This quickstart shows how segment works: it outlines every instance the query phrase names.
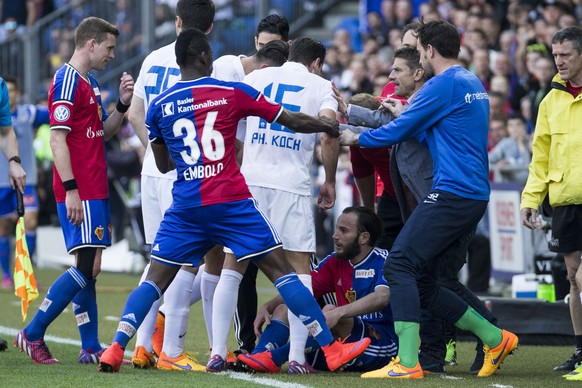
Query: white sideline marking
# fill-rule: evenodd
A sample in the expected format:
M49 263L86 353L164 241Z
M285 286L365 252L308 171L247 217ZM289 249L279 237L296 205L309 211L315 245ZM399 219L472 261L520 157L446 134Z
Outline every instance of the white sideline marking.
M304 385L296 383L283 382L275 379L262 377L255 377L250 374L239 372L228 371L223 373L227 374L231 378L251 382L257 384L269 386L279 388L309 388L309 386Z
M507 385L497 384L495 383L490 385L493 387L498 388L513 388L513 386L511 385Z
M71 345L76 346L80 348L81 346L81 341L68 338L64 338L50 335L46 335L44 338L45 342L53 342L61 344ZM0 334L5 334L14 337L20 330L12 328L0 326ZM125 357L130 358L134 354L130 351L126 350L124 353ZM109 344L101 343L101 347L105 348L109 346Z
M256 377L255 376L245 373L229 371L222 373L233 379L246 381L260 385L263 385L278 388L310 388L310 386L294 383L283 382L272 378ZM81 347L81 342L77 340L49 335L44 337L44 341ZM4 334L13 337L17 334L19 330L3 326L0 326L0 334ZM125 350L125 357L131 358L132 352ZM101 347L107 347L108 344L101 343ZM498 388L508 387L506 386L500 386Z
M441 376L442 379L449 380L464 380L464 378L459 376L456 376L448 375L445 374Z

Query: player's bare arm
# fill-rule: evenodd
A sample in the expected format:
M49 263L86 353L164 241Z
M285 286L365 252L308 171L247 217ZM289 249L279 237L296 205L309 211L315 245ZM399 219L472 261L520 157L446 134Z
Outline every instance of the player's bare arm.
M24 188L26 184L26 174L21 164L14 159L14 157L18 157L18 145L15 133L12 127L0 126L0 148L9 162L9 170L8 172L12 188L18 187L21 192L24 193Z
M380 286L375 288L374 292L369 294L364 297L353 302L345 305L330 309L325 309L324 313L328 327L331 329L343 318L350 318L383 310L388 306L390 299L390 290L388 287Z
M69 132L63 129L52 129L50 133L50 146L54 159L54 163L62 182L70 181L75 179L72 168L69 148L66 141L66 138ZM66 190L66 198L65 202L67 211L67 217L73 225L79 225L83 222L84 216L82 203L80 199L78 189Z
M168 149L166 145L162 140L154 139L151 143L152 151L155 159L156 165L160 172L166 173L175 169L176 167L171 157Z
M322 157L325 174L325 180L319 191L317 202L320 209L325 210L330 209L334 206L336 197L335 187L337 167L340 149L340 145L338 139L325 133L322 133L320 139L322 150ZM336 112L330 109L325 109L319 112L319 116L321 120L330 122L332 125L337 122L335 118Z
M341 145L350 146L359 146L359 138L360 134L357 134L351 131L346 129L340 133L339 140L339 141Z
M111 139L116 134L120 127L124 116L130 105L132 100L134 85L134 81L131 75L124 72L120 80L119 93L119 99L116 108L109 116L103 125L106 141Z
M261 306L257 311L257 315L253 324L255 333L259 337L262 332L262 326L270 324L270 318L274 311L275 311L276 307L284 303L282 298L279 293L276 296Z
M276 121L276 122L285 126L297 132L306 133L325 132L331 136L338 137L339 133L339 123L334 119L333 121L327 118L323 119L318 119L300 112L292 112L285 109Z
M144 102L142 98L133 95L128 113L128 119L137 136L141 142L144 147L147 148L148 140L148 132L145 126L145 113Z

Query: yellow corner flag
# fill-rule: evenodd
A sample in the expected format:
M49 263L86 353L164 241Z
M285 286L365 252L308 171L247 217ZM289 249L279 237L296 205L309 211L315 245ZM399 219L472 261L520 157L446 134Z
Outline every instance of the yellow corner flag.
M18 203L17 207L19 218L16 228L16 247L14 273L15 295L21 299L21 311L23 322L27 319L28 305L38 297L39 293L33 271L25 235L24 216L24 207L22 203L22 193L16 188Z

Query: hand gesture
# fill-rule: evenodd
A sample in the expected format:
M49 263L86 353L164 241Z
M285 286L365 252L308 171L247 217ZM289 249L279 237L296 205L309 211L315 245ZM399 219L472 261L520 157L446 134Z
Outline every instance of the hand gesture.
M531 229L541 228L541 221L537 216L536 210L532 208L523 208L521 211L522 224L528 228Z
M134 85L134 81L131 75L124 72L120 80L119 93L119 98L122 104L126 105L130 105L133 95Z
M341 94L334 81L332 81L332 86L333 96L336 100L338 103L338 112L345 114L347 113L347 105L345 101L343 99Z
M83 207L80 199L79 194L77 189L73 190L66 191L66 197L65 202L67 213L67 217L70 223L76 226L81 225L84 219Z
M339 135L339 123L336 119L331 119L325 116L319 116L320 120L324 122L326 125L324 132L333 137L338 137Z
M13 189L18 189L23 194L26 184L26 174L20 163L13 162L9 162L9 172L10 184Z
M403 105L401 100L389 97L385 99L382 102L380 109L386 111L390 112L394 117L398 117L401 114L404 109L403 110Z
M328 182L324 182L320 188L317 200L318 205L320 210L327 210L333 208L335 201L336 194L335 189L335 184Z
M339 140L340 144L343 145L347 146L358 145L359 143L358 144L359 135L354 133L350 130L345 130L340 133Z
M263 305L258 309L257 314L257 315L253 324L255 334L257 338L261 336L263 324L268 325L271 323L271 316L267 309L265 305Z

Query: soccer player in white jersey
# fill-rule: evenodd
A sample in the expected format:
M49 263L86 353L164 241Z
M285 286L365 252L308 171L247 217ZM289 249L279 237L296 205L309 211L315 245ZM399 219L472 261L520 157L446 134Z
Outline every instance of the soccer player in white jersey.
M244 158L241 170L253 194L257 198L260 208L272 221L282 239L286 257L298 274L303 284L311 290L310 257L315 251L315 231L311 200L311 185L309 171L317 138L313 135L296 133L279 124L269 124L257 117L248 117L244 149ZM298 111L314 116L335 118L337 103L333 97L331 83L319 76L325 56L325 47L319 42L303 36L291 43L289 61L280 68L268 68L255 71L245 77L244 82L263 92L267 96L293 111ZM226 352L226 341L230 319L234 313L232 301L236 300L238 286L245 268L239 263L237 270L223 269L215 294L213 321L213 340L212 353L223 356ZM335 200L335 175L340 144L334 139L322 133L321 140L326 178L318 199L321 209L333 208ZM291 346L289 357L291 367L289 373L308 373L304 352L307 332L298 318L290 314ZM231 263L236 259L231 255L227 255L225 261Z
M129 120L146 149L142 170L141 191L146 244L152 244L165 212L172 202L171 185L176 178L175 170L163 174L158 170L148 140L148 134L145 125L145 119L149 104L157 96L180 80L180 69L176 62L175 51L175 41L149 54L143 62L135 87L135 91L129 113ZM179 271L165 294L165 313L167 330L164 330L163 348L158 350L158 369L181 369L191 367L191 370L205 370L203 367L183 355L184 336L188 320L189 308L195 274L195 270L189 267ZM179 0L176 7L176 29L177 35L183 30L189 28L197 28L207 33L212 29L215 12L213 0ZM159 301L154 304L137 334L136 346L132 361L136 367L149 368L157 365L153 353L152 335L154 332L159 305ZM143 280L148 272L149 265L144 271ZM207 287L213 292L213 287Z

